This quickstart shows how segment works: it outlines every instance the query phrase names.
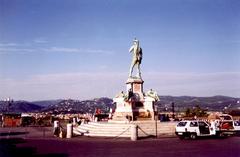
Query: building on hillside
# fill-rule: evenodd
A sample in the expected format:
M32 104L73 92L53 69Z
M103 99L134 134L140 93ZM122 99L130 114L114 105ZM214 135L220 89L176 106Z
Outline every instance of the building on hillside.
M16 127L21 126L22 119L21 118L21 114L13 113L3 113L2 116L2 127Z

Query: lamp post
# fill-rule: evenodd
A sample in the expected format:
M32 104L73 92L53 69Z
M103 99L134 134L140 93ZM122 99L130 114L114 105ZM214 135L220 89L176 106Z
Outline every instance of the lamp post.
M13 103L13 99L9 98L7 98L6 101L6 113L8 113L10 109L10 107Z
M175 119L175 106L173 105L175 105L173 101L172 104L172 118Z
M156 137L157 139L158 137L157 125L158 115L158 108L156 104L154 105L155 115L155 129L156 133L155 131Z

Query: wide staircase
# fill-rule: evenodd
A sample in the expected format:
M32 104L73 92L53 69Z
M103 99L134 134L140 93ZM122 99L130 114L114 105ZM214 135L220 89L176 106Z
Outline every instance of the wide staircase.
M98 137L96 136L103 137L130 137L130 124L118 123L99 122L88 122L90 123L79 125L81 126L75 127L73 129L73 133L76 135L80 135Z
M174 136L175 134L175 127L176 123L174 122L159 122L158 120L157 124L155 121L135 121L133 122L128 123L116 122L88 122L90 123L80 125L73 128L73 133L76 135L81 135L95 137L116 137L114 138L123 137L129 137L130 139L131 133L131 125L135 123L138 127L138 137L145 137L156 136L156 131L158 136Z

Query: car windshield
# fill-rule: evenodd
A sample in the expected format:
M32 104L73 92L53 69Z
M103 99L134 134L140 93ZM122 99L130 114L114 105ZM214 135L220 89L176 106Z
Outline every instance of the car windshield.
M190 127L198 127L198 123L196 122L191 122L190 125Z
M240 121L234 121L234 125L236 126L240 126Z
M186 122L179 122L177 126L179 127L183 127L188 123Z
M220 116L221 119L226 120L231 120L233 119L229 116Z

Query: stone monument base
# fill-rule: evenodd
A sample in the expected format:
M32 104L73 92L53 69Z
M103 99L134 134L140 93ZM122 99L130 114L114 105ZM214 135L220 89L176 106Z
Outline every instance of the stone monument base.
M127 95L122 92L114 98L113 99L114 103L116 104L116 108L115 112L113 116L113 120L115 121L119 120L120 121L126 121L147 120L154 120L155 116L154 108L154 104L157 100L155 98L145 94L143 91L143 83L144 81L140 78L128 78L127 83L126 81L127 87Z

